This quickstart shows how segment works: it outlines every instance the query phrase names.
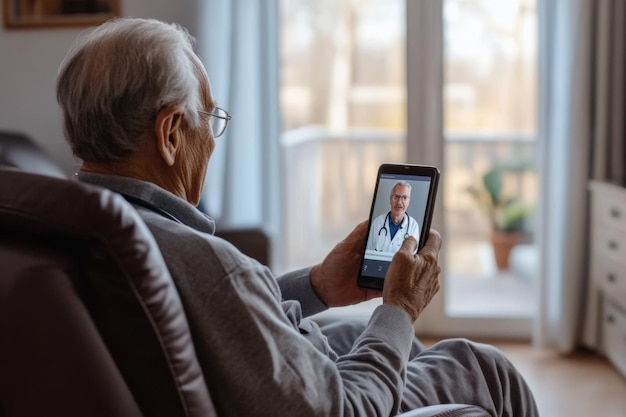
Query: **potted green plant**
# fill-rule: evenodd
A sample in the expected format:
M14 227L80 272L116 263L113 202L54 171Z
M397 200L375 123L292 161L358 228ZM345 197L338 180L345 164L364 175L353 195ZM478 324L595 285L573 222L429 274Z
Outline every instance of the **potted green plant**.
M529 169L529 165L518 162L506 165L496 165L484 174L482 178L482 183L480 187L469 186L467 191L471 194L488 217L491 227L491 242L493 247L496 266L500 269L507 269L510 250L523 239L528 227L528 221L534 212L532 206L513 196L506 195L503 191L504 177L507 172L518 172Z

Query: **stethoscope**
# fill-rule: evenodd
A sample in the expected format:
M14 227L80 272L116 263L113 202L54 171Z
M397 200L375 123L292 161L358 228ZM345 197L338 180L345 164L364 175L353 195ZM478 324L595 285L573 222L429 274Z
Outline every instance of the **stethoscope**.
M150 210L157 213L164 217L177 223L182 224L182 222L174 216L168 212L157 206L147 201L137 197L123 193L119 193L129 202Z
M386 225L387 225L390 216L390 212L388 212L385 217L382 227L379 229L378 234L378 238L380 238L381 234L384 230L384 236L383 234L382 238L385 239L389 236L389 231ZM407 220L407 227L405 232L404 239L408 238L409 236L410 224L410 216L406 216L406 212L400 226L401 229L405 217ZM375 250L380 252L383 249L378 249L378 245L376 245Z

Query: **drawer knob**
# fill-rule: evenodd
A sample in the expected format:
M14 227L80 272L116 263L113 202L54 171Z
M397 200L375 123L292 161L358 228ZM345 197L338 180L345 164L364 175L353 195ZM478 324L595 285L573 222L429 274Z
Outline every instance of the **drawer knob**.
M618 243L614 241L610 241L608 245L609 247L609 249L613 250L617 250L618 248Z
M607 280L612 283L614 283L616 281L616 277L615 274L611 273L610 272L607 276Z
M617 219L621 218L621 213L619 209L617 208L612 208L610 211L610 216L613 218Z
M607 318L607 322L611 324L613 324L615 321L615 317L612 315L608 315Z

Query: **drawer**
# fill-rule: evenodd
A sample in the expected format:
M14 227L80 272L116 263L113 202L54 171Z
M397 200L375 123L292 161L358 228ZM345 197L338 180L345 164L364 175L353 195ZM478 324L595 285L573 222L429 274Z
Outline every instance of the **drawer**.
M592 243L591 250L593 257L600 257L612 260L626 268L626 234L615 229L594 227L591 234Z
M592 212L592 223L593 227L599 226L615 230L626 232L626 189L613 185L601 182L593 181L590 186L592 193L591 214Z
M624 263L616 262L612 259L598 255L594 255L591 260L591 278L596 285L601 288L604 293L610 295L621 298L626 304L626 266Z
M603 325L604 345L606 354L609 359L622 374L626 375L626 312L608 300L604 305L604 321Z

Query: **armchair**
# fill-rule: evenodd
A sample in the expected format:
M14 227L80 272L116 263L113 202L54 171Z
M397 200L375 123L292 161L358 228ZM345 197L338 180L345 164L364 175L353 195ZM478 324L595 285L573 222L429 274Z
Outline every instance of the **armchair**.
M0 415L13 416L216 416L193 346L181 302L155 241L134 209L117 194L71 181L10 170L0 170L0 338Z

